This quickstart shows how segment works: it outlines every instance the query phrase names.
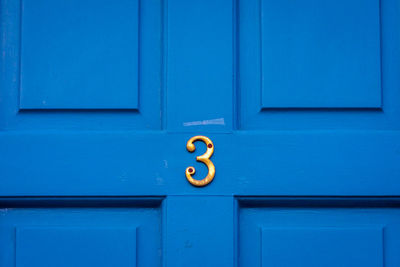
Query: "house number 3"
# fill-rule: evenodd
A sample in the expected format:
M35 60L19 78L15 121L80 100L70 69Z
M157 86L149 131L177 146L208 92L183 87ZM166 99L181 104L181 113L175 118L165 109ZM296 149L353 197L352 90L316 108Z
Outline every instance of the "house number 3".
M210 158L214 151L214 146L212 142L208 137L204 136L194 136L188 140L186 147L189 152L194 152L196 148L194 144L195 141L203 141L207 147L207 151L203 155L195 157L197 161L202 162L208 167L208 174L205 178L201 180L197 180L192 177L195 173L195 168L191 166L186 169L186 178L192 185L200 187L206 186L208 184L214 179L215 173L215 167Z

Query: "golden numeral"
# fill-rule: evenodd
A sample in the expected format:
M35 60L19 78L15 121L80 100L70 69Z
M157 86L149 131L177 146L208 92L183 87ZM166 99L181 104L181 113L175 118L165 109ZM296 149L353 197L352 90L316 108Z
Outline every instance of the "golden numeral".
M194 152L196 148L194 144L194 142L199 140L204 142L205 143L207 147L207 152L200 156L195 157L197 161L202 162L208 167L208 174L205 178L201 180L197 180L191 177L194 173L195 175L195 168L191 166L187 168L186 169L186 177L187 179L192 185L200 187L205 186L211 182L214 178L215 174L215 167L210 158L212 155L214 151L214 146L212 142L208 137L204 136L194 136L188 140L186 147L189 152Z

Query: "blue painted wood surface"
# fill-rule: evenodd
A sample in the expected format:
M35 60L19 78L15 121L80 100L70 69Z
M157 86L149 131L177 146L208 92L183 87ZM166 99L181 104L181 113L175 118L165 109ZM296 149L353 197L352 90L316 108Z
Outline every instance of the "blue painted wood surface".
M396 250L400 244L400 230L398 226L400 221L399 200L367 199L349 198L345 199L337 198L309 198L305 200L271 198L257 199L239 199L239 266L349 266L396 266L400 264L400 257Z
M234 49L233 24L234 20L233 15L234 2L223 0L205 0L200 2L192 1L170 0L166 2L168 13L166 36L168 45L165 52L167 57L166 82L166 130L173 132L201 132L208 131L229 132L233 125L233 86L234 82L233 75Z
M133 198L95 199L80 198L46 199L42 198L30 199L25 198L15 202L15 198L8 202L2 198L0 205L0 245L1 249L0 266L156 266L160 266L162 259L160 253L162 246L161 236L162 222L162 211L161 198L137 199Z
M308 266L313 267L322 266L329 262L329 266L382 266L383 260L383 228L359 226L350 228L334 226L334 227L309 226L303 228L298 226L292 227L283 227L261 228L262 266ZM292 254L288 258L287 254Z
M262 108L381 108L381 82L380 17L379 0L327 0L323 1L315 0L284 1L267 0L261 2L261 37L262 101Z
M136 244L137 240L135 227L125 228L119 228L113 224L113 228L100 228L96 226L84 227L54 227L50 226L29 228L25 227L16 227L16 246L15 250L16 258L16 266L75 266L136 266Z
M234 266L234 231L234 227L232 223L235 220L234 215L234 202L232 197L227 196L223 197L219 196L170 196L166 201L166 207L167 213L173 215L168 217L166 222L167 226L165 238L166 238L166 249L165 253L167 266L191 266L195 267L208 266Z
M139 31L138 0L125 0L112 4L107 1L86 0L82 2L78 0L73 1L21 0L21 13L20 92L20 109L29 109L138 109L138 69Z
M1 33L0 96L0 266L320 266L400 266L397 250L400 245L400 3L396 0L305 1L251 0L186 1L176 0L67 1L61 0L2 0L0 4ZM208 169L194 159L205 152L205 144L197 144L196 153L187 153L186 140L195 135L206 135L213 141L215 149L212 159L217 171L214 181L204 188L193 187L185 178L185 167L196 166L196 179L204 178Z

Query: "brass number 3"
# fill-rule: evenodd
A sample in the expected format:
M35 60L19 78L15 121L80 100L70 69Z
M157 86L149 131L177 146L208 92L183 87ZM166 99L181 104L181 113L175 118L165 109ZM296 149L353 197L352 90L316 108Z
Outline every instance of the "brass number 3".
M195 168L191 166L186 169L186 177L187 179L192 185L200 187L205 186L211 182L214 178L215 174L215 167L210 158L212 155L214 151L214 146L212 142L208 137L204 136L194 136L188 140L186 147L189 152L194 152L196 148L195 147L194 142L198 140L202 141L206 144L207 148L207 152L200 156L196 156L196 160L204 163L208 168L208 174L205 178L201 180L197 180L192 178L192 175L195 174Z

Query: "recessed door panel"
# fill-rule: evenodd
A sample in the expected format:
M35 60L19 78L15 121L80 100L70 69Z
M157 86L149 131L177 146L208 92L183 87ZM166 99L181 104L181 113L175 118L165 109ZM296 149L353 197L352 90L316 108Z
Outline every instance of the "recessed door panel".
M35 267L68 266L161 266L162 260L162 234L161 199L133 198L118 199L108 198L87 199L67 198L60 199L54 198L38 198L29 200L25 199L5 201L1 199L0 218L0 266L30 266Z
M20 108L27 109L138 109L138 64L139 42L139 0L126 0L115 2L105 0L101 1L86 0L82 1L38 0L40 1L22 0L21 25L21 85Z
M161 129L161 121L160 112L162 100L161 88L162 66L162 22L163 6L160 0L143 1L133 0L124 0L116 2L104 0L99 1L21 0L2 3L2 10L8 10L2 18L7 26L3 28L3 36L7 36L6 52L3 59L7 68L2 85L2 97L0 128L15 130L46 130L50 129L87 130L150 130Z
M261 244L262 266L306 266L310 267L329 266L370 266L383 267L384 258L383 255L384 240L383 227L374 225L366 227L361 226L345 227L324 227L318 226L308 227L271 227L261 228Z
M261 5L261 47L262 61L261 65L262 73L262 108L381 108L381 94L380 11L379 0L334 0L320 1L316 0L292 1L262 0Z
M112 227L107 228L97 227L70 227L66 226L54 227L16 227L16 266L40 266L45 267L60 266L74 266L78 267L91 266L136 266L136 227Z
M364 199L340 199L318 198L312 199L302 198L254 199L239 200L239 266L273 266L277 267L296 266L300 267L319 266L363 266L367 267L398 266L400 262L397 249L400 245L400 210L398 204L389 201L385 202L379 199L372 200Z
M396 101L400 96L398 89L399 77L391 70L398 68L399 64L395 59L399 54L396 44L397 14L395 1L360 0L342 1L298 1L253 0L238 2L238 63L239 128L245 130L346 130L380 130L399 129L399 112Z

